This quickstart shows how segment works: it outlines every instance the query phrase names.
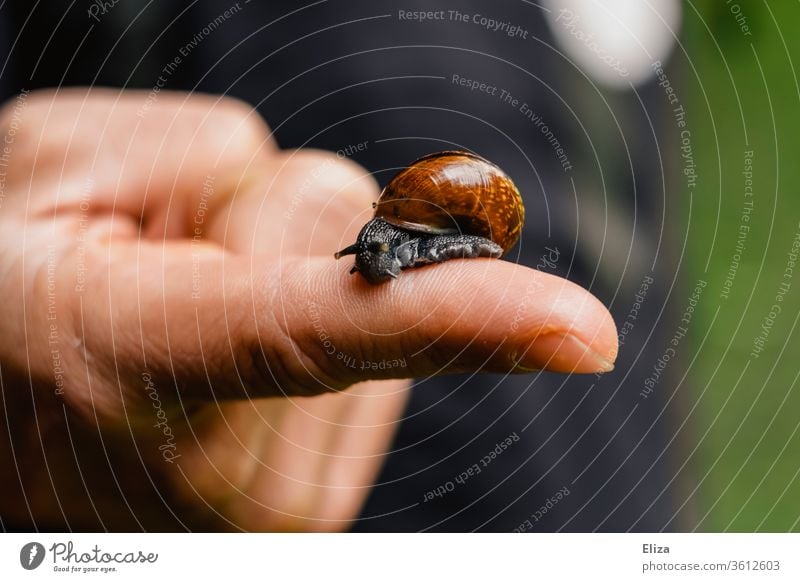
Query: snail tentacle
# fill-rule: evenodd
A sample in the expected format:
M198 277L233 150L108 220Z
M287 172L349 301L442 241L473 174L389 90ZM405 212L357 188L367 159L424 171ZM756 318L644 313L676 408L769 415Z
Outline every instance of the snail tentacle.
M354 254L358 252L359 248L358 244L355 243L335 253L334 256L337 260L343 256Z

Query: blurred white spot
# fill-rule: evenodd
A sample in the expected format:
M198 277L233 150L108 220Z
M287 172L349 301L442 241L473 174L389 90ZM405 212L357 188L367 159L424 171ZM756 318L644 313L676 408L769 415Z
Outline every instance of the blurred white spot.
M544 5L552 11L546 13L548 22L561 48L589 76L600 83L616 88L625 88L645 81L653 75L652 64L656 61L665 62L675 44L681 21L681 0L544 0Z

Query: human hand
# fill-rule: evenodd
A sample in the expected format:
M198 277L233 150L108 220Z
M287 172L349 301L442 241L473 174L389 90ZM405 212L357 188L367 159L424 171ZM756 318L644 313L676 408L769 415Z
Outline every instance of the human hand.
M264 124L249 107L234 100L163 92L146 109L144 92L73 89L29 94L7 106L0 117L10 163L0 193L0 330L4 412L0 440L0 515L11 523L59 529L342 529L356 515L370 487L405 401L407 378L452 372L607 371L617 354L616 330L608 312L591 294L560 278L503 261L468 260L408 271L388 285L372 286L349 274L350 263L332 260L332 252L353 241L379 191L371 177L355 164L320 151L279 151Z

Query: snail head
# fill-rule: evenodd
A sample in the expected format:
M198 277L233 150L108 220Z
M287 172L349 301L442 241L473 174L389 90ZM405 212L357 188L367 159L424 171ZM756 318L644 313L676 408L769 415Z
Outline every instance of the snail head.
M397 255L398 248L404 242L398 239L398 230L381 219L373 219L367 223L358 235L357 242L334 254L336 259L349 255L355 255L355 264L351 270L351 274L358 272L370 282L374 284L397 278L400 274L402 264Z

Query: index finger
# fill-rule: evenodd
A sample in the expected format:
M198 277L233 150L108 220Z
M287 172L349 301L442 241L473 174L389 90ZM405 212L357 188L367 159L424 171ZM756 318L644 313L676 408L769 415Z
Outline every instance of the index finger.
M349 265L329 266L321 260L284 266L280 312L286 331L302 353L330 376L343 376L351 383L365 379L415 376L472 371L514 373L544 370L567 373L611 372L618 348L616 327L607 309L591 293L563 278L503 261L474 259L452 261L431 267L405 271L399 279L377 286L369 285L359 276L347 275Z

